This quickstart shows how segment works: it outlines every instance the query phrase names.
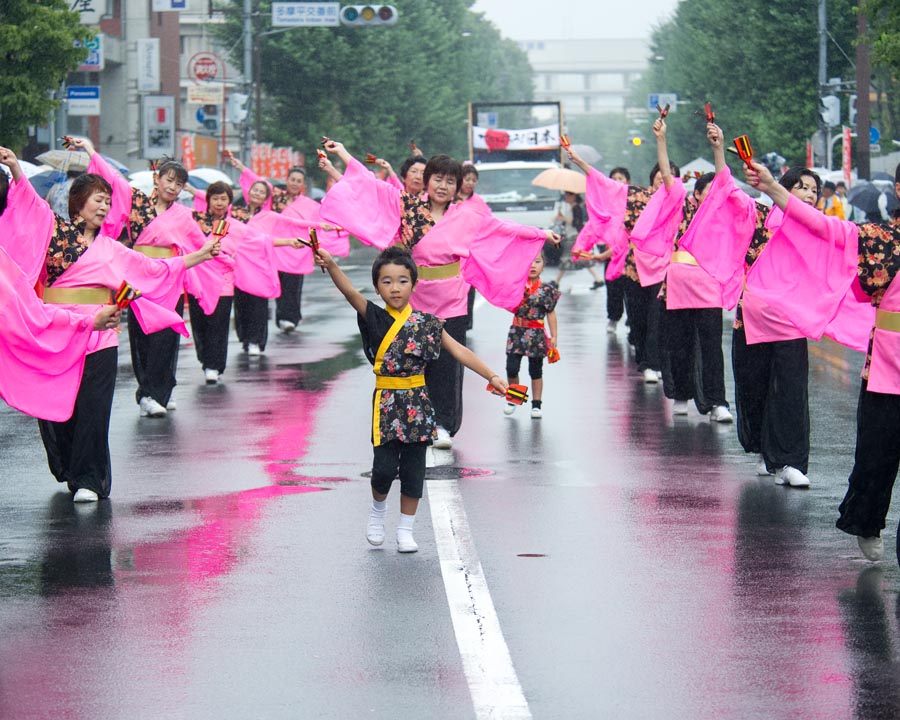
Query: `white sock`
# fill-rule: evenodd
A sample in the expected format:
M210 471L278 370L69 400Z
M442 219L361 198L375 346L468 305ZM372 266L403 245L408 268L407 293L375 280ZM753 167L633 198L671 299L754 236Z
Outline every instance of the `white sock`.
M372 503L371 514L374 515L379 515L383 518L386 513L387 507L387 501L378 501L373 499Z
M397 527L398 533L402 531L406 531L412 533L413 528L415 520L415 515L408 515L401 513Z

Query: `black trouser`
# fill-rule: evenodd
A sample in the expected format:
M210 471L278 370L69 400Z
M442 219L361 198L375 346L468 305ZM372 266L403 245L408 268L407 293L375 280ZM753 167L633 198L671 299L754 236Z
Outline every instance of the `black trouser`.
M660 370L661 366L659 347L659 328L662 304L658 297L661 283L646 287L626 277L625 293L628 298L628 311L631 324L631 337L635 350L635 358L638 364L638 370L643 371L647 369Z
M249 344L257 344L264 350L266 346L268 337L269 299L249 294L235 287L234 304L235 328L238 339L246 350Z
M131 357L133 369L138 385L135 395L137 403L144 397L150 397L164 407L169 403L172 391L176 385L176 374L180 334L169 328L149 334L143 332L133 313L128 313L128 331ZM183 316L184 298L183 293L179 298L174 309L179 316Z
M607 295L606 300L607 318L611 321L618 322L622 318L625 311L625 285L628 281L628 278L620 277L612 281L606 281L606 291Z
M191 323L191 329L197 357L204 370L211 369L223 373L226 367L231 312L233 301L233 296L221 296L213 314L207 316L200 306L198 300L193 296L189 294L189 312Z
M523 355L510 353L507 355L506 366L507 378L519 377ZM542 379L543 357L528 357L528 363L529 377L533 380L538 379Z
M430 399L434 408L437 424L445 429L452 435L458 431L461 424L463 408L462 401L462 392L464 367L453 358L448 351L443 350L437 359L426 366L425 379ZM467 315L445 319L444 330L459 343L466 345Z
M301 303L304 276L300 274L293 274L280 271L278 273L281 286L281 294L276 300L276 323L283 320L297 325L302 318Z
M112 347L86 355L83 374L76 398L74 410L70 419L63 422L38 421L40 433L47 455L49 468L59 483L64 481L72 492L82 488L94 491L102 498L109 496L111 485L111 466L108 437L112 403L117 373L118 347Z
M474 306L476 295L476 290L474 287L470 287L468 292L467 303L467 329L469 330L473 329L474 315Z
M715 406L729 407L725 398L724 363L722 348L723 321L721 308L664 310L662 325L663 346L665 350L663 365L664 392L667 397L680 402L693 399L700 414L706 414Z
M839 508L840 516L835 526L847 533L867 537L879 536L889 509L893 487L900 465L900 399L898 395L869 392L865 379L861 386L857 412L857 434L854 466L848 481L849 487Z
M807 473L810 442L810 427L808 401L808 354L806 338L748 345L743 328L734 330L732 347L738 438L746 452L761 453L770 472L787 465Z
M426 469L426 449L429 442L405 443L398 440L393 440L374 447L371 486L377 494L385 495L389 493L393 480L399 475L401 482L401 493L411 498L421 498L423 494L424 481Z

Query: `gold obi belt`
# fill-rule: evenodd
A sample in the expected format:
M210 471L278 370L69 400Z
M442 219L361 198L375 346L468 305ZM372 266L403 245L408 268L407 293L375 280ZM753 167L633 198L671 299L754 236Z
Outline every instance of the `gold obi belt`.
M425 378L424 374L405 377L395 377L376 375L376 390L391 389L409 389L425 386Z
M698 262L689 252L681 250L673 251L671 258L672 263L684 264L698 266Z
M135 245L132 249L150 258L161 259L173 257L177 255L176 247L172 246Z
M102 305L113 304L113 291L107 288L99 287L67 288L43 287L43 303L48 304L85 305Z
M875 328L892 332L900 332L900 312L877 309L876 314Z
M438 266L418 266L418 278L426 280L437 280L455 277L460 274L460 261Z

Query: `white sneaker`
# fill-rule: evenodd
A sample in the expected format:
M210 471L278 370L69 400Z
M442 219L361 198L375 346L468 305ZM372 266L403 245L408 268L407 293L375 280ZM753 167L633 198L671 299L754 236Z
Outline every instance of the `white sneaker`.
M150 397L144 397L139 400L140 413L141 417L147 417L156 418L165 417L167 413L166 408Z
M247 352L251 356L259 356L263 353L260 345L256 344L249 344Z
M884 548L883 538L879 537L867 537L857 536L859 547L866 559L875 562L879 561L883 558Z
M208 368L204 370L206 384L210 385L214 385L218 383L219 377L219 373L216 369Z
M810 481L807 476L797 469L791 466L784 466L775 473L775 483L779 485L788 485L792 487L810 487Z
M532 419L540 419L542 416L542 408L532 407L530 415Z
M171 400L167 403L166 408L168 411L172 411L177 410L177 404L175 400Z
M99 497L97 493L87 488L80 488L75 493L73 497L73 502L78 503L90 503L99 501Z
M681 401L675 400L673 404L673 415L680 416L686 416L688 413L688 402L683 400Z
M433 444L434 447L440 449L450 449L452 446L452 439L448 431L444 428L438 425L436 429L437 433L437 438Z
M292 332L296 327L295 323L285 320L281 320L277 322L280 330L286 334Z
M611 335L615 335L617 331L617 321L613 320L609 320L607 326L607 333Z
M769 476L774 475L767 468L764 458L760 455L758 458L755 468L755 472L757 476Z
M517 406L513 404L507 403L503 410L503 414L507 416L512 416L515 411Z
M409 530L398 528L397 533L397 544L398 552L403 553L413 553L417 552L418 546L414 538L411 530Z
M383 544L385 537L384 521L385 517L383 513L376 513L373 509L369 515L366 533L367 540L371 546L379 546Z
M733 417L729 410L724 406L714 406L710 413L710 420L715 422L724 423L733 423Z
M643 381L648 384L656 384L660 381L656 371L648 368L643 371Z

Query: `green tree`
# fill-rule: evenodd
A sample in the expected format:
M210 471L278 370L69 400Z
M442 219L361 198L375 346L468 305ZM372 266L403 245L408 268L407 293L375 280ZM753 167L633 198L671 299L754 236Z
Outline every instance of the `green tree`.
M667 118L674 162L684 162L709 153L702 107L709 100L727 137L748 133L757 155L776 150L792 164L804 163L806 142L818 126L818 51L816 2L797 3L793 0L769 0L765 3L742 0L682 0L672 20L658 28L652 36L651 67L636 91L635 104L644 105L647 91L675 92L685 104ZM828 0L829 28L832 38L828 58L828 77L853 78L853 69L836 47L852 48L855 34L854 3L849 0Z
M45 124L51 111L59 106L59 101L52 99L52 93L60 87L68 72L74 71L87 55L85 47L75 47L75 40L85 44L94 34L90 29L80 24L78 12L69 11L70 4L63 0L1 0L0 5L0 56L4 60L0 64L0 145L16 148L25 140L27 126Z
M344 142L355 155L373 153L398 163L408 155L407 143L413 138L426 154L445 152L464 158L467 153L467 104L471 101L511 101L532 99L532 72L525 53L513 42L503 39L495 27L470 9L475 0L394 0L399 16L396 26L384 28L307 28L266 36L258 34L269 28L270 2L259 1L257 33L260 41L260 81L265 96L261 140L303 148L308 158L324 134ZM239 61L240 1L232 0L225 8L230 20L223 27L225 43L236 48L234 60Z

